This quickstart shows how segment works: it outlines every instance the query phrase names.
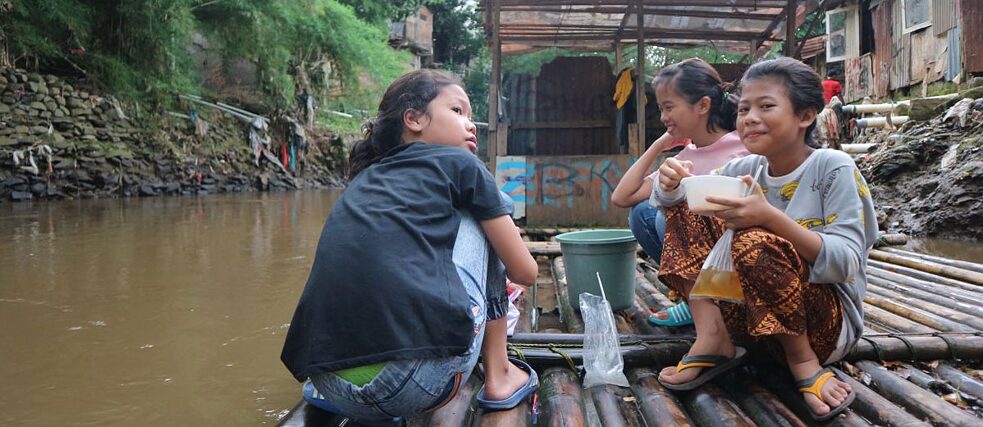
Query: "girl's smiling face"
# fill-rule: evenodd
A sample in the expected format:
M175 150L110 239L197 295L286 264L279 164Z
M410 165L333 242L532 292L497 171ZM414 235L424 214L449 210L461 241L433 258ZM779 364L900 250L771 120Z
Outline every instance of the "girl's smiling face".
M778 78L766 77L743 82L741 88L741 97L738 105L737 130L744 145L752 153L769 157L791 149L800 149L805 147L805 131L814 122L817 112L811 108L797 113L788 95L785 82Z
M668 133L677 139L690 138L699 130L706 128L710 106L710 100L707 96L702 98L694 104L691 104L675 90L673 83L671 81L665 84L661 84L656 87L656 96L660 110L660 119L666 127Z

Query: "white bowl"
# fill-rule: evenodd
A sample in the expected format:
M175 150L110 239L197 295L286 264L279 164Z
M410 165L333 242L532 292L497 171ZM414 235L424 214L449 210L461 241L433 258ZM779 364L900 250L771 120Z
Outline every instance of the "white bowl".
M743 196L746 190L746 186L743 181L738 178L726 176L706 175L702 175L683 178L680 183L685 193L689 209L695 213L703 213L726 209L727 207L719 204L707 202L705 197L709 196L738 198Z

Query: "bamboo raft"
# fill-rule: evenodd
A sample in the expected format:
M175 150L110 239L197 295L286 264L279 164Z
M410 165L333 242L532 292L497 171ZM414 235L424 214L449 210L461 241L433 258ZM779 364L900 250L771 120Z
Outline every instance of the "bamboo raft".
M639 259L634 307L615 313L630 388L604 386L583 389L580 384L584 322L569 304L563 260L558 242L542 241L526 243L541 265L539 281L518 302L522 314L514 336L510 338L510 351L531 363L540 375L541 386L535 399L508 411L484 413L473 400L482 380L474 374L451 403L410 426L755 426L983 426L983 386L979 371L983 357L983 264L931 256L889 247L873 250L869 257L864 336L843 362L835 364L858 395L848 412L824 423L813 423L787 369L773 364L767 356L753 357L751 362L690 392L670 392L656 381L660 368L675 364L686 352L693 340L693 327L668 329L652 325L646 320L649 313L672 305L667 287L658 281L656 268ZM302 401L280 421L280 426L358 426L349 421L310 407ZM561 230L535 231L526 235L544 239Z

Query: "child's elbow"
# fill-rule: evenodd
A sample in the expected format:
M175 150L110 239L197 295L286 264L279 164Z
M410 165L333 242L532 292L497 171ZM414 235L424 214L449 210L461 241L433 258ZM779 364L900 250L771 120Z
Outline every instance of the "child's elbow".
M538 265L535 260L530 258L531 259L525 262L521 267L508 272L509 278L512 282L526 286L532 286L535 282L538 276Z
M611 203L616 206L620 208L628 208L632 207L630 201L624 198L619 195L612 195L611 199Z

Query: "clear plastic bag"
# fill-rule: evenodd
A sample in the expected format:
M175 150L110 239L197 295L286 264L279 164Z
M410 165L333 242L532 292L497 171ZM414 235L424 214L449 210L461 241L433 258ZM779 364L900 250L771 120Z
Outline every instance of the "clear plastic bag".
M693 288L690 293L690 299L713 299L737 303L744 303L744 294L736 271L734 271L732 253L733 230L727 229L715 244L703 265Z
M737 303L743 303L745 298L738 275L733 266L732 246L734 234L734 229L728 229L722 235L712 249L703 265L691 292L689 298L694 299L713 299ZM752 183L756 183L764 167L759 165L752 179ZM744 197L748 197L752 192L756 184L753 184L745 189Z
M583 382L583 387L588 388L596 385L609 384L625 387L630 386L623 372L624 363L620 350L618 335L610 305L605 298L587 293L581 293L578 298L585 326L584 349L583 361L586 372Z

